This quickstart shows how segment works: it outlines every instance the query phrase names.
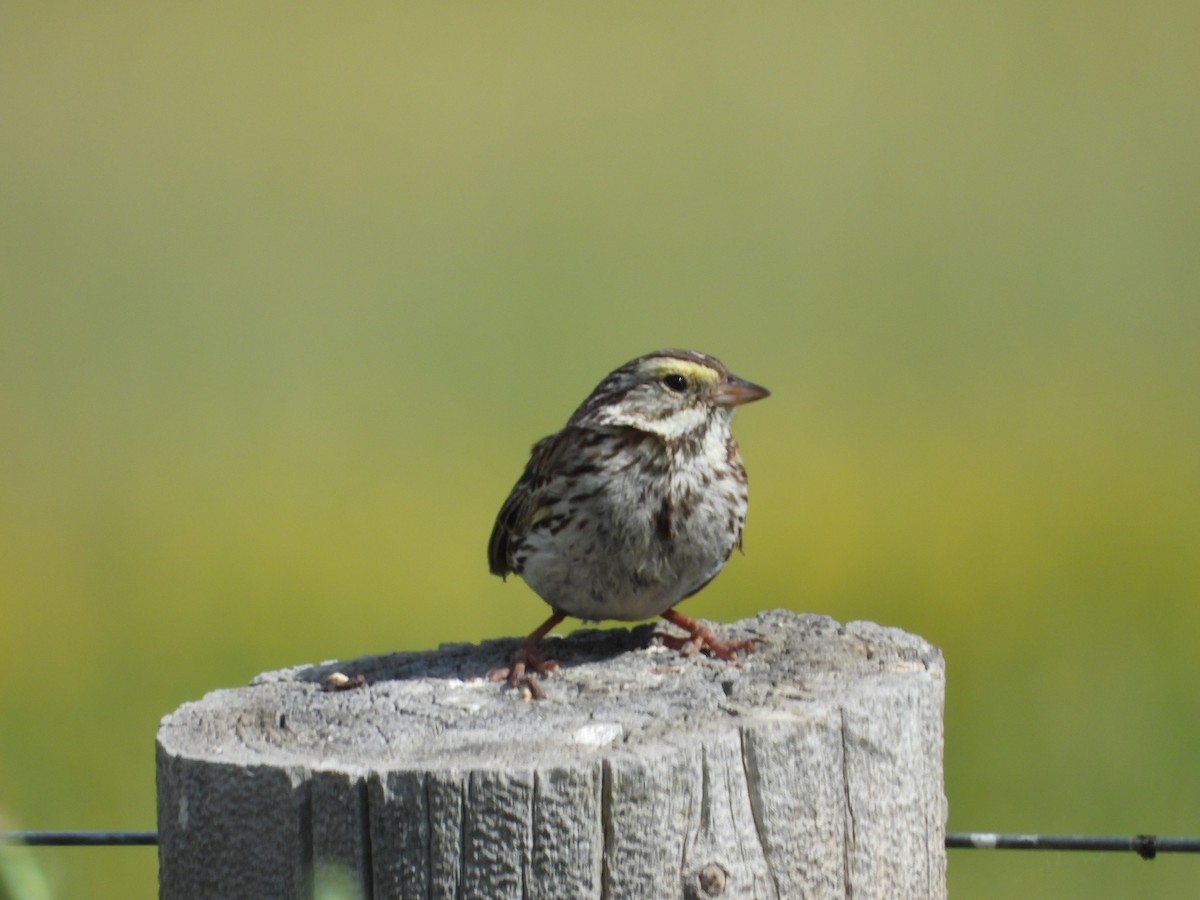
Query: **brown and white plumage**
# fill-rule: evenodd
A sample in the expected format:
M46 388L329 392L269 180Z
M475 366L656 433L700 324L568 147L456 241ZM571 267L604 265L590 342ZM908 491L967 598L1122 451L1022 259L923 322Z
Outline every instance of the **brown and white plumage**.
M496 575L518 574L556 611L546 630L566 615L592 620L640 620L668 613L677 602L701 589L720 571L734 548L740 546L747 504L746 475L729 423L735 406L767 396L768 391L734 376L715 358L690 350L663 350L634 360L610 373L578 408L561 431L536 443L523 473L499 512L488 546L489 568Z

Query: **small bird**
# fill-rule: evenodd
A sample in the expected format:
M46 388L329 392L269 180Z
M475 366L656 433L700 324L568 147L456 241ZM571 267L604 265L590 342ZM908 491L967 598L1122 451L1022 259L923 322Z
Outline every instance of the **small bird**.
M501 578L515 572L552 608L552 616L521 643L510 666L495 670L488 677L527 687L533 698L545 696L530 672L550 673L558 666L538 652L537 642L568 615L587 620L637 621L660 616L687 631L688 638L663 638L686 656L704 649L725 660L753 647L751 641L720 642L705 625L675 612L673 606L706 586L721 570L735 547L740 549L747 506L747 477L730 425L734 407L769 396L768 390L737 377L715 358L695 351L666 349L640 357L611 372L571 416L562 430L535 443L524 471L499 511L488 545L489 571Z

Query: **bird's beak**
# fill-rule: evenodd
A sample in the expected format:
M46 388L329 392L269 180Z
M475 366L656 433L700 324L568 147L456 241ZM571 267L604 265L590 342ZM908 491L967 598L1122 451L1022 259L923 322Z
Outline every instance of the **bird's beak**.
M732 374L727 374L725 380L714 388L713 397L717 406L732 407L768 397L770 393L767 389L744 380Z

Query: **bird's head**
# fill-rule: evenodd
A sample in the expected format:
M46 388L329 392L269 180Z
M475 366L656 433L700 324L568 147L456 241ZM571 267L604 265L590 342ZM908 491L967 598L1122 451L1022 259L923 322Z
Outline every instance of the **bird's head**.
M718 359L692 350L662 350L636 359L610 373L571 418L571 424L631 427L673 440L697 433L718 416L728 422L736 406L769 396L768 390L733 375Z

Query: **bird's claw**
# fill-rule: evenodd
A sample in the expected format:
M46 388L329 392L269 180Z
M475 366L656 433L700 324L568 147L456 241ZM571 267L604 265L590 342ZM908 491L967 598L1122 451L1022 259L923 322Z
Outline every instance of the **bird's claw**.
M553 614L537 629L522 641L514 654L512 663L493 670L487 674L488 680L493 682L506 681L511 687L519 689L524 699L545 699L545 694L533 673L547 675L558 670L558 662L547 658L537 647L538 643L549 631L563 620L566 614L555 608Z
M684 637L661 633L657 635L664 646L678 651L682 656L687 657L702 651L708 651L712 656L729 661L736 659L738 652L752 652L760 643L756 640L719 640L709 627L700 621L684 616L672 610L663 614L663 618L686 631L688 636Z
M546 658L535 649L522 647L518 651L510 665L498 667L487 673L487 680L494 682L506 682L510 686L520 691L526 699L540 700L545 698L545 693L534 674L548 675L558 670L560 664L555 660Z
M723 660L734 660L739 652L752 652L758 645L758 641L750 640L723 641L710 634L706 636L700 635L691 635L683 637L660 633L658 637L664 646L678 651L681 656L687 657L706 650L712 655Z

